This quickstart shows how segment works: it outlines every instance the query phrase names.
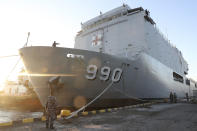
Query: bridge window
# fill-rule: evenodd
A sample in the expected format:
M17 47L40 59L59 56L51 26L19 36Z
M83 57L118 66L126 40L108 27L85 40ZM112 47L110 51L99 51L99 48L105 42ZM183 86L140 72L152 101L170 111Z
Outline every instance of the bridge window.
M188 79L186 79L186 85L190 85L190 80Z
M183 83L183 77L180 75L174 72L173 71L173 76L174 80L179 82Z
M105 18L102 19L97 21L90 25L86 25L88 26L84 27L84 30L86 30L94 27L104 23L107 22L111 21L117 18L122 16L123 15L127 15L125 14L119 13L117 14L116 14L112 16Z

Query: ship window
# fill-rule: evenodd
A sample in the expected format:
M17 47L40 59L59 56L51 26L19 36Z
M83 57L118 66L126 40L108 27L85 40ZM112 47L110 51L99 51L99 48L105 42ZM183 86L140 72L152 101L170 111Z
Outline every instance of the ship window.
M144 11L145 10L141 7L137 8L128 10L128 13L132 13L138 11L136 12L140 11Z
M174 72L173 73L173 77L175 81L179 81L179 82L183 83L183 77L180 75Z
M187 75L188 73L184 71L184 74Z
M190 80L188 79L186 79L186 85L190 85Z

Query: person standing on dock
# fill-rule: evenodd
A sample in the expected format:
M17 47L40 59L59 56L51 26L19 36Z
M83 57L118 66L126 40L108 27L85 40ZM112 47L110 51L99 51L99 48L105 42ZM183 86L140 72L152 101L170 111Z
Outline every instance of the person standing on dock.
M174 93L173 98L174 103L177 103L177 97L176 93Z
M170 97L169 95L170 99L170 103L173 103L173 94L174 93L170 92Z
M187 92L186 94L186 99L188 103L189 101L189 96Z
M53 96L52 87L51 83L50 85L49 83L50 92L50 96L48 96L48 97L45 109L46 111L46 128L51 127L49 128L54 129L53 125L55 120L56 120L57 116L56 112L57 108L57 101L55 96Z

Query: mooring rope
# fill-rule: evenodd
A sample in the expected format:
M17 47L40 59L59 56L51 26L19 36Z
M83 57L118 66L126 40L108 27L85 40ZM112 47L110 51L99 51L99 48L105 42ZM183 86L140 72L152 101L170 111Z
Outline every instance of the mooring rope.
M143 102L144 101L145 103L145 100L137 98L138 97L134 97L130 95L129 95L125 92L124 92L119 89L115 88L113 89L117 91L122 94L123 94L123 95L135 100L142 101ZM123 64L122 67L123 72L122 81L122 86L124 86L124 71L126 70L124 70L126 66L126 64Z
M9 77L12 72L13 72L20 61L21 60L21 56L17 61L16 63L8 75L7 75L6 79L7 81ZM20 55L9 55L7 56L0 56L0 58L4 58L9 57L18 56ZM28 43L29 35L30 37L30 32L28 32L27 42L22 46L25 47L26 47Z
M0 58L4 58L11 57L20 56L18 55L9 55L7 56L0 56Z
M20 62L21 58L19 58L14 66L7 76L6 80L8 80L8 79L10 75L15 69L19 62Z
M116 88L113 89L124 95L134 100L143 101L141 102L146 102L146 100L140 99L136 97L134 97L130 95L129 95L126 93Z
M64 119L69 119L76 115L81 111L83 110L94 102L99 98L112 86L114 82L112 81L104 90L91 101L87 104L82 107L76 111L72 112L70 116L69 116Z
M76 115L81 111L83 110L94 102L99 98L111 87L112 87L112 86L114 82L112 80L111 83L98 95L91 101L90 102L79 109L71 113L72 114L64 119L69 119ZM123 64L122 70L123 72L124 66Z
M9 77L12 72L14 71L20 60L20 58L19 58L14 66L7 76L6 79L7 81ZM7 56L0 56L0 60L2 58L14 57L18 56L20 55L9 55Z

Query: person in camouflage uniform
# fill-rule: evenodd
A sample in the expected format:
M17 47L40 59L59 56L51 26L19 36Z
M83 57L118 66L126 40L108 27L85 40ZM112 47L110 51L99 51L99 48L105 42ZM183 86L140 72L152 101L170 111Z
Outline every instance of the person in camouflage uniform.
M174 97L172 92L170 92L170 97L169 95L170 101L170 103L173 103L173 97Z
M175 92L173 95L173 99L174 103L177 103L177 96Z
M188 103L189 101L189 96L187 92L186 94L186 99Z
M57 116L56 112L57 108L57 104L56 97L52 95L52 89L51 85L49 85L50 87L50 96L48 96L48 97L45 109L46 113L46 128L50 127L51 129L55 128L53 126L54 120L56 120Z

